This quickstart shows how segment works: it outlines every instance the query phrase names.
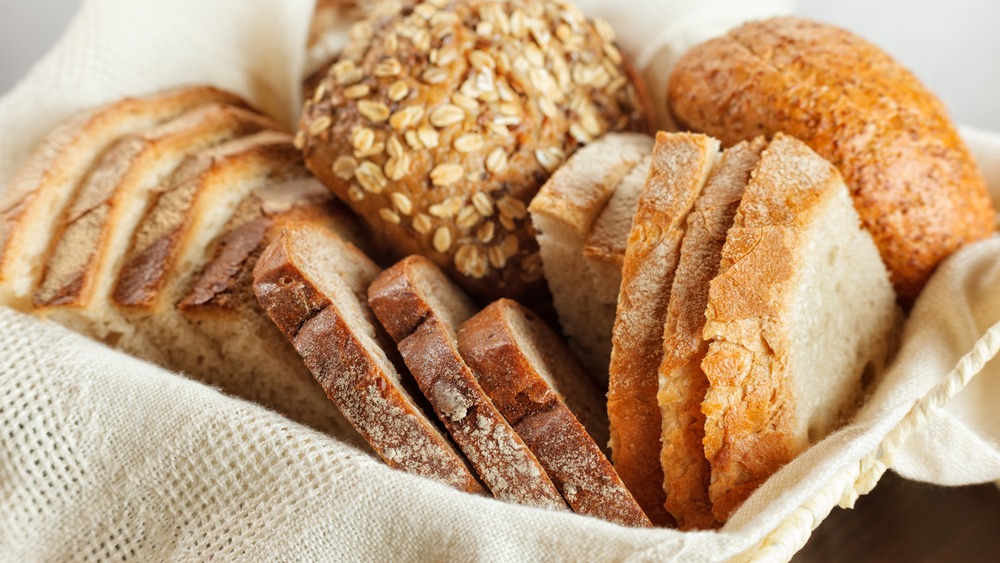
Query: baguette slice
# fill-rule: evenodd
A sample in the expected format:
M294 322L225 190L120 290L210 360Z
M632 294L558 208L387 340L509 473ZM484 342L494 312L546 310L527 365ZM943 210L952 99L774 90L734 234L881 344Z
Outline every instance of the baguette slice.
M657 399L659 366L663 355L663 328L687 217L717 159L719 141L703 135L684 133L661 133L657 137L647 181L641 192L638 207L628 239L613 335L607 409L611 427L611 446L615 467L624 482L654 523L668 526L672 520L665 508L664 477L660 462L662 419Z
M258 114L232 106L212 105L193 110L155 128L120 140L104 153L80 188L68 210L62 232L48 256L39 287L34 294L35 307L66 318L56 319L73 327L75 319L89 319L88 327L81 330L101 339L108 335L101 333L99 318L105 314L108 297L135 228L145 212L152 193L165 188L164 183L186 156L221 142L268 128L280 128L279 124ZM58 310L72 308L68 315Z
M713 515L708 490L711 471L704 449L705 419L700 407L707 390L708 382L700 366L709 345L702 337L710 282L718 273L723 245L751 173L756 167L766 143L762 137L750 143L743 142L725 151L721 160L713 170L687 221L687 230L681 244L680 257L671 291L663 335L663 360L659 367L659 387L658 400L662 414L662 439L661 462L665 479L666 507L682 529L710 529L719 525Z
M369 288L369 306L398 345L402 357L421 390L452 437L494 496L502 500L555 509L568 507L536 458L494 405L459 354L456 333L459 326L477 311L468 297L431 262L422 256L412 255L383 272Z
M540 319L513 301L500 299L464 323L459 331L459 350L483 388L503 415L532 451L574 511L627 526L648 527L651 523L622 482L598 445L606 440L606 422L603 416L602 397L560 338Z
M724 522L757 486L811 443L823 437L844 420L858 404L866 381L883 368L892 349L892 338L900 317L888 274L870 235L863 231L849 194L836 168L793 137L777 133L765 152L747 187L724 246L719 274L711 282L703 337L711 342L702 366L710 385L701 409L706 417L704 449L712 469L710 496L716 518Z
M366 289L380 273L378 266L356 248L327 230L306 223L287 226L275 242L267 248L254 268L254 291L263 308L296 349L315 378L349 421L389 466L439 481L471 494L484 492L467 467L461 456L416 405L400 383L400 376L383 350L392 346L377 334L373 315L366 302Z
M199 379L278 411L299 422L366 448L365 443L326 396L289 342L266 316L253 292L253 269L265 248L276 239L284 226L297 223L308 223L331 231L357 246L364 246L364 236L354 216L323 186L303 169L302 176L267 186L255 192L241 203L220 236L212 243L206 254L208 260L178 305L178 310L190 327L193 338L203 338L219 351L223 364L217 366L203 365L197 375ZM233 360L239 358L239 369L233 369Z
M610 133L580 149L548 179L528 207L536 231L544 270L562 328L572 349L598 382L606 383L610 348L609 339L617 293L617 286L611 301L611 316L607 315L606 297L596 299L595 279L582 259L584 244L595 221L623 179L651 150L653 143L648 135L633 133Z
M197 107L211 104L246 105L237 96L209 87L193 87L173 90L144 98L128 98L88 112L70 120L45 137L39 146L4 191L0 203L0 303L26 308L30 307L30 299L43 267L43 260L53 234L58 232L64 210L94 162L119 138L159 125Z

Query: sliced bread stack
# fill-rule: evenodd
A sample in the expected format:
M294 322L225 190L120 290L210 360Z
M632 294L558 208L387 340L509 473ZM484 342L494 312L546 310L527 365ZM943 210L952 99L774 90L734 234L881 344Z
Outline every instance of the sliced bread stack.
M131 353L221 387L224 391L263 403L296 420L360 443L356 435L306 370L280 332L263 318L252 292L252 266L280 225L305 221L356 239L361 236L355 221L308 173L283 126L256 112L237 97L211 88L186 88L141 99L124 100L75 119L45 140L5 193L0 220L0 303L35 312Z

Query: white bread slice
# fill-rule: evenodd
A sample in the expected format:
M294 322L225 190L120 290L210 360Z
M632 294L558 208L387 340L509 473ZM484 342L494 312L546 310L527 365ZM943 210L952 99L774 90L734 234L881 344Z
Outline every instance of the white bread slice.
M702 337L710 282L718 274L722 248L750 175L760 161L760 152L768 145L762 137L750 143L744 142L726 150L711 174L687 221L687 229L681 244L680 257L671 291L663 335L663 360L659 367L659 387L658 400L662 414L662 437L661 466L664 472L665 506L682 530L717 528L708 492L711 471L704 449L705 418L700 409L709 384L700 366L709 345Z
M106 313L108 295L117 276L135 228L145 213L152 193L165 189L164 183L186 156L221 142L268 128L281 128L277 122L248 110L226 105L210 105L189 112L150 130L124 138L106 151L83 182L67 212L61 234L56 238L46 260L40 283L33 296L35 309L49 312L60 322L100 339L105 338L100 320Z
M295 350L262 310L253 291L253 269L262 253L286 225L305 222L333 231L344 239L359 246L364 246L363 233L354 216L321 184L303 169L302 176L267 186L255 192L241 203L220 236L212 244L206 253L207 261L178 305L178 310L190 327L192 338L205 338L220 354L222 365L204 365L194 374L198 379L220 387L225 391L262 404L284 414L292 419L360 446L364 443L335 406L302 362ZM233 360L239 358L239 369L233 369Z
M598 445L607 439L607 425L603 413L603 397L561 339L538 317L511 300L501 298L464 323L459 331L459 350L483 388L503 415L532 451L574 511L627 526L648 527L651 523L622 482Z
M389 466L439 481L470 493L484 492L465 464L461 456L415 404L400 382L400 375L384 352L393 345L376 332L376 321L366 302L366 290L381 270L360 251L328 230L306 223L288 225L276 241L266 249L254 269L254 290L263 308L296 349L316 379L350 422Z
M476 313L476 308L466 295L435 265L423 256L412 255L384 271L369 287L369 305L389 334L396 342L402 357L422 392L445 427L483 482L497 499L553 509L567 509L567 505L538 460L494 405L459 354L456 332L460 325Z
M173 90L144 98L128 98L93 110L70 120L47 136L6 188L0 201L0 303L26 309L30 307L30 298L41 272L43 259L53 234L58 232L64 210L94 162L119 138L156 126L196 107L212 104L246 105L237 96L209 87L191 87Z
M653 143L648 135L634 133L611 133L579 150L550 177L529 205L533 226L537 233L543 267L563 331L569 340L569 344L591 374L601 383L606 382L610 346L606 342L610 334L610 323L598 321L607 317L601 302L595 300L595 279L582 259L584 244L596 219L622 180L651 150ZM617 286L614 291L617 300Z
M702 406L706 419L704 448L712 469L710 494L716 519L724 522L758 485L812 442L824 437L850 414L860 398L865 380L880 371L890 352L899 313L887 273L871 237L863 230L838 170L795 138L778 133L765 151L747 187L722 252L720 273L710 284L704 338L712 340L702 366L710 385Z
M615 467L622 479L653 522L659 525L668 525L672 520L664 507L663 473L660 463L661 413L657 402L658 370L663 354L663 328L687 217L718 157L719 141L706 136L688 133L661 133L657 137L647 181L641 192L638 207L628 239L613 335L607 407L610 424L612 453Z

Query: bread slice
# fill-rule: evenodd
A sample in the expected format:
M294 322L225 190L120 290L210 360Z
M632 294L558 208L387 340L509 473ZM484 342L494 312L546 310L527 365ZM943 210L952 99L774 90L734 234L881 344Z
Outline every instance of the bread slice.
M265 248L276 239L286 224L307 223L332 231L355 246L364 246L364 234L352 213L333 198L332 194L302 168L302 176L266 186L242 201L221 234L206 251L207 262L198 274L177 307L190 329L192 338L203 339L218 351L223 363L219 365L202 365L194 375L199 379L220 387L225 391L255 401L284 414L292 419L360 446L364 443L331 401L303 363L295 350L262 310L253 291L253 269ZM233 358L239 358L239 369L232 369Z
M326 229L305 223L287 226L276 241L266 249L254 269L254 290L264 310L294 346L328 396L372 447L391 467L427 477L471 493L484 492L465 464L461 456L416 405L400 383L400 376L383 350L392 345L376 333L374 317L366 302L366 289L380 273L379 268L359 250Z
M404 361L441 421L481 479L496 497L502 500L553 509L567 508L560 494L534 455L493 404L459 354L456 333L457 328L477 311L473 303L438 267L422 256L412 255L383 272L369 288L369 305L397 344Z
M597 218L622 180L651 150L653 143L649 136L636 133L611 133L580 149L549 178L529 205L532 223L537 233L543 267L563 331L569 340L569 344L591 374L602 384L606 382L610 346L606 343L611 332L603 302L595 299L595 280L582 259L584 244ZM618 297L616 286L614 300Z
M42 261L54 233L58 232L65 209L90 168L112 144L120 138L155 126L197 107L211 104L246 105L237 96L209 87L192 87L173 90L144 98L128 98L88 112L70 120L47 136L6 188L0 200L0 304L6 304L26 309L30 307L30 299L43 267Z
M750 143L744 142L726 150L713 171L687 219L687 225L670 295L663 335L663 358L659 368L659 387L658 400L662 415L662 437L661 464L665 479L666 507L682 530L717 528L708 492L711 470L704 451L705 417L700 410L709 384L700 366L709 345L702 337L710 282L718 273L722 248L750 175L760 161L760 154L767 144L762 137Z
M483 388L503 415L532 451L574 511L627 526L640 527L652 525L622 482L598 445L607 441L606 422L603 415L603 397L558 336L540 319L513 301L501 298L467 321L459 329L459 350Z
M280 128L279 123L247 110L227 105L209 105L184 114L155 128L123 138L106 151L83 182L67 211L61 234L55 239L33 299L35 307L56 315L59 321L72 326L81 321L88 321L85 327L74 327L99 339L105 338L100 320L106 313L108 297L135 228L146 211L151 194L166 188L163 184L186 156L229 139L269 128Z
M672 521L664 508L663 473L660 464L661 415L657 400L659 367L663 354L663 328L687 217L718 157L719 142L707 136L687 133L661 133L657 137L647 181L641 192L638 207L628 239L613 335L607 406L611 433L611 447L615 467L624 482L654 523L667 526Z
M710 283L704 338L711 341L702 366L710 385L701 409L706 417L704 449L712 469L710 496L716 518L724 522L758 485L811 443L823 437L849 416L860 398L865 381L880 370L888 358L899 316L890 280L871 237L862 228L848 191L836 169L795 138L778 133L764 152L746 190L722 251L720 273Z

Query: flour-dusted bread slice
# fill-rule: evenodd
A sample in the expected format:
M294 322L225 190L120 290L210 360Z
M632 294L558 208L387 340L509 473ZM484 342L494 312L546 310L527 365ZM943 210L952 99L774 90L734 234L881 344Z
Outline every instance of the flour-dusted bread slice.
M540 319L513 301L500 299L464 323L459 331L459 350L496 406L532 451L575 512L638 528L652 525L620 479L598 444L605 443L607 436L602 396L560 338Z
M664 508L663 473L660 464L661 415L657 400L659 367L663 353L663 328L687 217L718 157L719 142L707 136L685 133L658 133L647 180L640 194L638 207L628 239L613 335L607 408L610 423L612 455L616 470L653 522L663 526L672 521Z
M291 224L308 223L331 231L357 246L364 246L364 236L354 216L303 168L300 176L281 181L256 191L242 201L222 232L208 249L206 262L177 306L193 337L206 340L220 353L222 364L202 366L195 376L228 392L260 403L297 421L360 445L364 443L315 380L287 339L267 317L253 293L253 269L265 248L278 237L283 227ZM238 369L233 369L233 360L238 359Z
M209 87L193 87L174 90L144 98L128 98L88 112L68 121L47 136L5 189L0 200L0 303L27 308L43 266L42 262L53 234L58 232L64 211L92 166L111 145L120 138L155 126L199 106L214 104L245 105L237 96Z
M412 255L383 272L369 288L369 305L398 346L402 358L435 412L483 482L498 499L549 508L566 508L565 502L538 460L494 405L460 355L455 331L477 311L472 302L438 267L422 256Z
M105 338L100 320L107 312L107 299L120 268L134 230L146 211L151 196L164 188L171 174L186 157L210 146L267 128L279 128L280 124L251 111L227 105L211 105L193 110L159 126L121 139L105 152L82 183L66 213L62 229L46 259L41 281L33 296L35 309L46 309L61 321L99 338Z
M672 287L663 334L663 358L659 368L659 387L658 400L662 415L662 435L661 466L664 472L665 505L681 529L704 529L717 527L708 491L711 470L704 451L705 418L700 409L709 384L700 366L709 345L702 337L710 283L718 272L723 245L751 173L756 167L766 143L762 137L750 143L743 142L725 151L710 176L688 219Z
M254 290L264 310L294 346L316 379L349 421L391 467L427 477L471 493L484 492L457 451L415 404L400 382L400 375L384 352L393 345L376 332L376 321L367 304L367 289L381 270L360 251L329 231L307 224L293 224L285 228L277 240L264 252L254 269Z
M543 267L563 331L569 340L569 344L591 374L602 383L606 381L610 351L609 338L617 289L612 302L610 323L601 301L595 299L595 279L582 258L584 244L595 222L625 176L652 150L653 141L648 135L634 133L611 133L582 148L554 173L532 200L529 209L539 244Z
M824 436L849 416L861 396L865 380L880 371L888 355L897 320L896 296L872 238L863 230L849 194L837 170L795 138L778 133L765 151L748 185L722 251L720 272L710 284L704 337L711 342L702 366L710 385L702 406L706 418L704 450L712 468L710 494L716 518L724 522L758 485L807 446Z

